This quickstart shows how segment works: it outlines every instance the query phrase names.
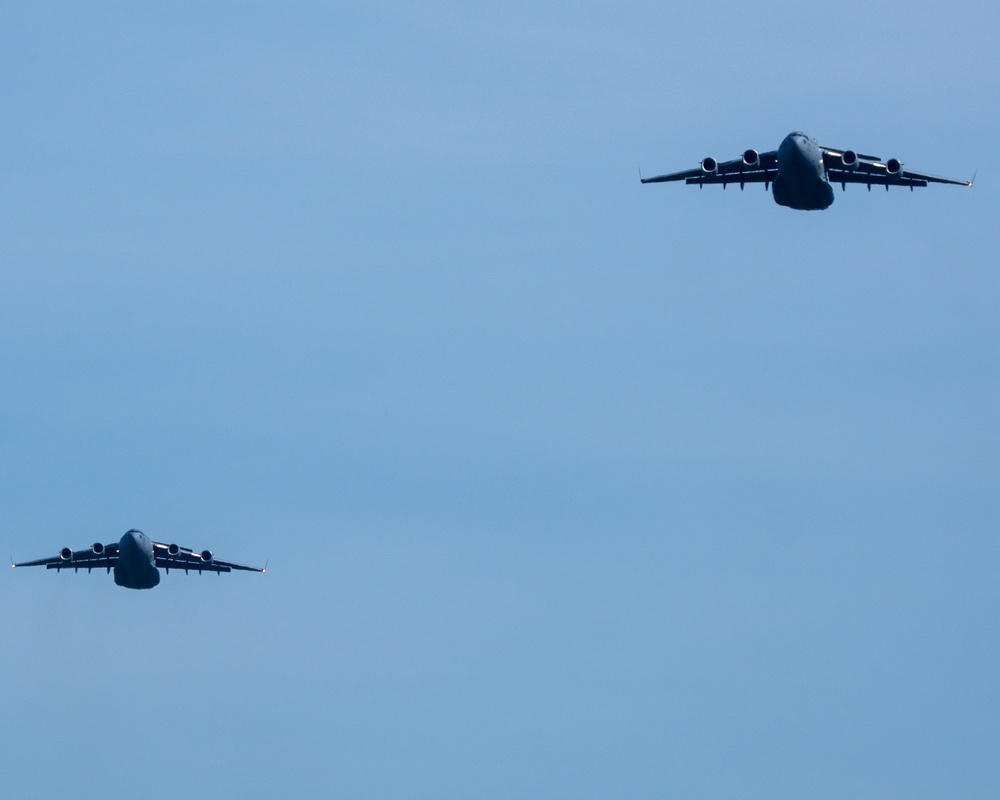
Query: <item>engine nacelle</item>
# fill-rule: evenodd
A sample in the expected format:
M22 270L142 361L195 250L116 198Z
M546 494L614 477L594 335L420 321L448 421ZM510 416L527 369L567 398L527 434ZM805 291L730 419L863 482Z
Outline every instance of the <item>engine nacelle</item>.
M711 157L707 157L702 160L700 165L703 173L713 175L717 173L718 164L717 160Z
M176 544L171 544L167 546L167 551L170 556L177 556L180 552L180 547Z
M73 556L73 552L70 548L66 547L60 550L59 556L61 560L66 561L71 560Z
M747 167L758 167L760 163L759 154L755 149L747 149L742 155L743 164Z
M200 555L203 562L208 563L212 561L213 557L212 551L207 550L203 550Z
M91 548L93 554L97 556L103 555L105 551L105 546L99 542L95 542Z
M842 165L849 170L857 167L859 158L856 152L851 150L846 150L841 156Z
M902 170L902 164L897 158L891 158L886 161L886 168L889 175L895 176L900 174Z

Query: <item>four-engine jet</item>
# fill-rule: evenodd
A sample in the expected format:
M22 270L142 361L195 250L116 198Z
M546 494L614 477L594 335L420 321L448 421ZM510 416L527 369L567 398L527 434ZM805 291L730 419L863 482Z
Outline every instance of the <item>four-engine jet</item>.
M722 184L739 183L741 190L746 183L762 183L773 186L773 199L777 204L800 210L824 210L835 201L831 183L840 183L844 191L847 183L866 184L870 192L872 185L911 187L925 187L929 183L937 183L972 186L974 182L938 177L905 169L896 157L885 160L853 151L821 146L818 141L800 132L794 132L786 136L777 150L759 153L752 149L746 150L740 159L720 163L712 157L703 158L700 168L643 179L642 184L683 180L688 184Z
M114 570L114 580L117 585L134 589L147 589L155 587L160 581L159 567L166 569L167 573L172 569L183 569L186 573L190 571L223 573L238 570L264 572L265 568L257 568L219 560L208 550L197 552L172 544L165 544L153 541L136 528L125 533L118 543L109 544L95 543L86 550L75 551L64 547L57 556L11 565L15 567L40 566L57 570L86 568L88 572L95 568L106 568L107 572Z

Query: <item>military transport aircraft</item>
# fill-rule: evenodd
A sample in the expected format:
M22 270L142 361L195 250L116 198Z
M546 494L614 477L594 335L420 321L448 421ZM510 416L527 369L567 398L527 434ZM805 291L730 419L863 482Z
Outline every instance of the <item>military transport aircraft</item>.
M12 567L41 566L57 570L86 568L88 572L95 568L106 568L109 573L114 569L114 580L117 585L134 589L147 589L155 587L160 581L159 567L163 567L169 573L171 569L190 571L223 573L237 570L265 572L265 568L257 568L219 560L208 550L197 552L172 544L165 544L152 541L138 529L131 529L123 535L119 542L107 545L97 542L85 550L75 551L64 547L57 556L12 565Z
M866 184L870 192L872 185L911 187L925 187L929 183L939 183L972 186L973 182L939 177L904 169L902 163L894 157L884 161L874 156L860 154L854 151L821 146L818 141L800 132L793 132L784 139L776 151L761 152L751 149L746 150L740 159L720 163L712 157L702 159L699 168L643 179L640 175L641 183L680 181L696 185L738 183L742 191L745 183L773 184L773 198L777 204L800 210L824 210L835 201L831 183L840 183L844 191L847 183Z

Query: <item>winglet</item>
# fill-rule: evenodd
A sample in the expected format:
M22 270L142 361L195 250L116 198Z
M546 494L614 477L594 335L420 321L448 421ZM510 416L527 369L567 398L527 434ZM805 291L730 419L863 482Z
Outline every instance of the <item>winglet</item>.
M261 569L261 574L266 573L266 570L269 563L269 559L267 560L266 560L264 568Z
M974 173L973 178L968 182L968 186L971 187L974 185L974 181L975 181L978 170L977 169Z
M11 567L15 569L16 565L13 559L12 554L10 557L11 563Z
M643 183L643 178L641 172L641 165L638 170L639 173L640 183Z

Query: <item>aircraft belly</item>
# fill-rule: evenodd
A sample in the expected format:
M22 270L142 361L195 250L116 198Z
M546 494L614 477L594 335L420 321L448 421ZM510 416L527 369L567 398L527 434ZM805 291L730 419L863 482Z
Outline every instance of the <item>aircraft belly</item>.
M827 181L815 178L804 181L791 181L779 172L772 185L773 198L777 204L799 210L822 210L828 208L834 202L834 191Z
M159 584L160 580L159 570L143 560L138 562L119 558L114 568L114 580L117 585L134 589L145 589L152 588Z

